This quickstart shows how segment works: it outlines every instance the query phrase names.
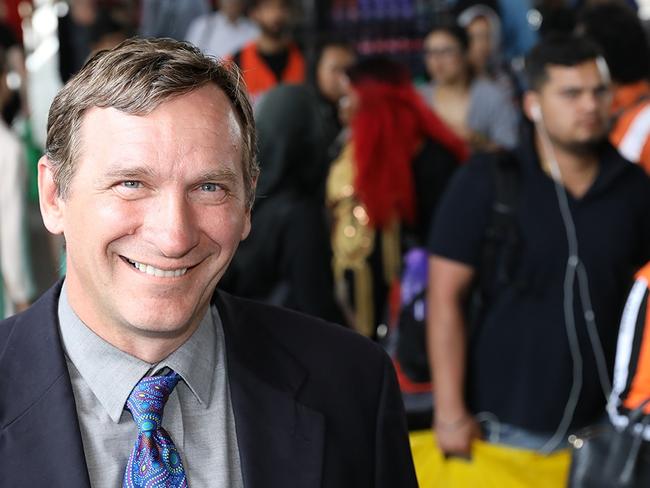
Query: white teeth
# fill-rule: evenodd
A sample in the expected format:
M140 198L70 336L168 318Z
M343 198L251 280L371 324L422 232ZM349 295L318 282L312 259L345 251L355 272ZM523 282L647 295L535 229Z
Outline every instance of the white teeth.
M153 266L141 263L128 259L129 263L130 263L137 269L142 272L152 276L161 277L179 277L183 275L187 272L187 268L182 268L174 270L164 270L153 267Z

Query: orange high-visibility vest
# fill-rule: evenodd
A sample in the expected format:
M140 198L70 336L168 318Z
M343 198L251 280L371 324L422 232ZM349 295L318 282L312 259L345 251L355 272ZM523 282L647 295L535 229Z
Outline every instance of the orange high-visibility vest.
M282 74L282 78L278 80L259 53L255 42L251 42L241 50L239 62L243 77L252 100L255 100L259 95L280 83L303 83L305 80L305 63L304 58L295 44L291 43L288 48L289 52L287 64Z
M650 83L644 80L633 84L622 86L615 92L612 110L614 114L613 126L610 135L610 140L623 156L629 160L639 164L650 174Z
M613 387L614 403L609 407L621 405L627 409L632 410L639 406L641 402L650 397L650 263L638 272L635 284L630 293L627 301L620 326ZM620 412L610 409L610 415L615 420L620 416ZM645 411L650 414L650 406L647 406Z

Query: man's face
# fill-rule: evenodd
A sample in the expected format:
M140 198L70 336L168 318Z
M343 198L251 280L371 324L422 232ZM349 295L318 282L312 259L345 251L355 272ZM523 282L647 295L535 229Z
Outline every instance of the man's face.
M571 150L587 150L605 137L608 129L608 113L611 97L606 70L594 60L572 67L554 65L547 67L548 79L539 90L531 95L539 105L542 113L544 126L551 140L556 144Z
M218 2L220 11L227 17L232 20L234 20L242 16L245 8L245 4L243 0L221 0Z
M492 53L492 35L490 23L485 17L476 17L467 27L467 31L470 42L469 45L468 57L473 66L480 72L484 69Z
M205 312L217 283L225 271L241 239L246 237L251 226L246 202L242 169L242 135L236 116L223 92L213 84L164 102L148 116L131 116L112 108L93 108L84 115L80 132L81 144L75 173L65 199L57 198L58 211L43 215L49 230L64 233L67 250L67 286L71 305L83 321L96 331L159 338L181 336L196 327Z
M425 65L428 73L435 82L442 84L447 84L456 82L465 75L466 63L460 43L449 33L442 31L436 31L427 36L424 43Z
M346 93L346 88L348 83L345 71L349 67L355 62L355 56L350 50L343 47L335 46L331 46L324 49L317 67L317 79L318 87L323 96L333 103L337 103Z
M281 0L262 0L251 12L251 16L259 26L264 35L274 38L281 38L287 31L291 17L291 12L289 7L285 1Z

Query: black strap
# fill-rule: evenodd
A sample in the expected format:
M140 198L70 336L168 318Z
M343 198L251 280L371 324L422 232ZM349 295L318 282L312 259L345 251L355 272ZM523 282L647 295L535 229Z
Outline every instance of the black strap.
M520 232L516 220L520 191L520 169L519 164L513 154L507 151L500 151L490 156L490 162L495 192L489 221L485 232L476 282L470 300L468 322L473 329L481 321L487 305L502 289L515 283L514 276L519 256L521 244Z
M633 436L634 440L630 449L624 465L618 479L620 486L632 486L634 476L634 472L637 462L643 440L643 434L650 422L650 415L644 415L644 409L649 402L650 404L650 398L644 400L641 404L630 413L627 429ZM636 426L640 419L640 431L635 432Z

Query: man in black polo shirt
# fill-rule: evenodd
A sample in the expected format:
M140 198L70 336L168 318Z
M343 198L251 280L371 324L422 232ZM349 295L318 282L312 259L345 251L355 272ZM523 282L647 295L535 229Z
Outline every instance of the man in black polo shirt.
M464 320L465 299L481 269L483 247L495 197L495 181L491 165L494 158L478 157L457 172L441 202L430 241L430 283L428 307L428 346L433 375L436 412L434 427L440 449L447 455L470 456L472 441L484 435L488 440L523 448L551 451L565 446L566 433L598 420L604 413L607 372L611 372L619 319L633 271L650 257L650 181L639 167L624 160L606 140L608 111L610 100L607 69L596 49L586 40L565 35L549 37L533 50L527 60L529 89L524 98L524 112L533 123L513 156L518 165L519 197L514 218L520 239L511 285L494 290L482 318L468 334ZM483 418L492 420L486 425L478 425Z

